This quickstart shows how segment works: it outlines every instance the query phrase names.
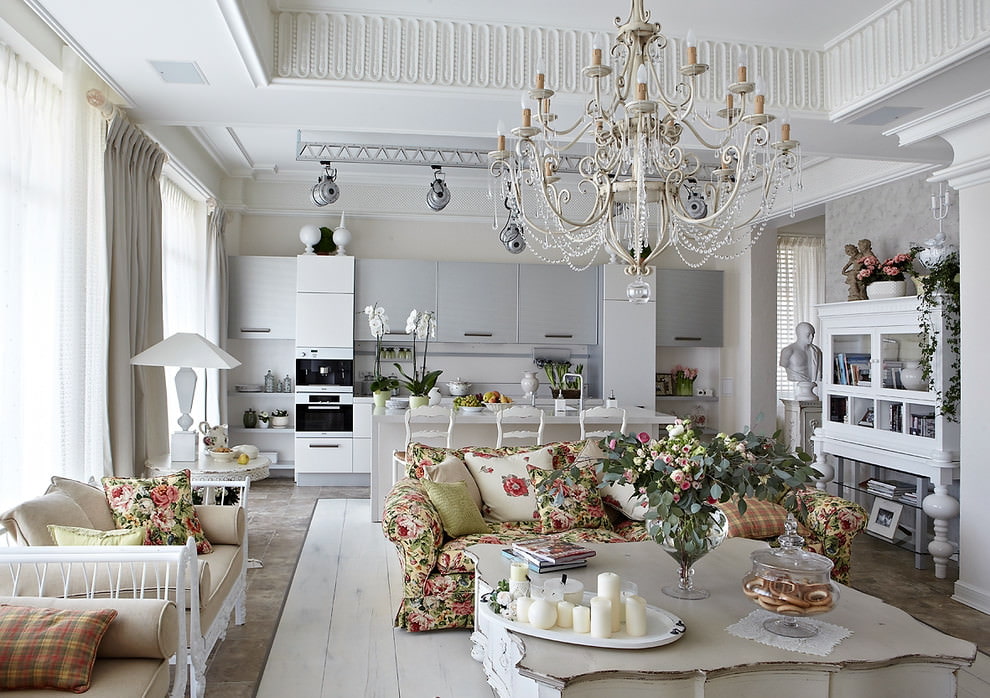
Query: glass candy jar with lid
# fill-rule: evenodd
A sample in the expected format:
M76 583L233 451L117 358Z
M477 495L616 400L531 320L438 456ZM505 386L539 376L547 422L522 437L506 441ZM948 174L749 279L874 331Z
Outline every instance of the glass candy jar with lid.
M804 538L797 534L797 524L792 513L787 516L784 533L777 539L781 547L756 550L751 553L752 570L743 580L743 592L760 607L779 615L763 623L764 629L779 635L797 638L810 637L818 633L818 627L801 619L828 612L838 603L838 590L829 577L834 564L828 558L802 549Z

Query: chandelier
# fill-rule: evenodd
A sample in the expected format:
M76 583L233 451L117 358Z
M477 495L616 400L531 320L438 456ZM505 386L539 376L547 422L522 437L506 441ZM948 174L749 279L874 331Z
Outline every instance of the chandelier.
M730 259L748 250L766 227L777 194L787 177L792 190L800 187L798 141L791 140L789 119L784 115L775 141L768 126L776 117L764 112L765 100L760 80L748 81L744 54L740 54L735 80L728 85L724 104L704 106L696 97L697 81L710 67L698 62L696 42L691 31L686 38L686 56L675 85L666 89L660 80L667 40L640 0L633 0L628 21L616 17L617 36L608 53L612 66L603 62L604 38L594 39L591 64L581 72L592 81L593 91L575 124L558 126L542 59L536 65L535 87L522 95L522 123L510 131L516 139L513 149L507 149L505 129L500 122L497 149L489 153L493 200L515 212L528 245L542 260L586 269L604 247L612 262L624 262L626 274L634 278L626 292L631 301L647 302L651 290L643 278L652 272L651 262L672 248L688 266L698 267L710 259ZM576 171L562 166L578 155Z

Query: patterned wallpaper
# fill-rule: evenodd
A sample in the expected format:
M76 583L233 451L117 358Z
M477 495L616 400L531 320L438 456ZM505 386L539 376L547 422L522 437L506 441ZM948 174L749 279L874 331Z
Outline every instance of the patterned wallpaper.
M931 214L931 195L937 192L937 185L927 182L924 176L903 179L830 202L826 204L826 302L846 301L848 288L840 271L848 259L843 247L864 237L871 239L875 254L882 259L907 250L913 242L921 243L933 237L938 232L938 225ZM958 198L955 191L950 191L950 207L948 215L943 222L943 231L951 243L958 245L959 237Z

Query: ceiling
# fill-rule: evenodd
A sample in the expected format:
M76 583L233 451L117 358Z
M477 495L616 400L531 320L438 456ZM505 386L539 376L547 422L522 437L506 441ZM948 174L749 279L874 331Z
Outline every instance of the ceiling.
M154 3L129 0L100 0L97 5L70 0L25 0L119 92L133 120L142 125L188 127L227 176L285 180L312 179L320 169L317 163L296 161L296 141L299 130L345 143L458 145L490 150L497 119L513 125L518 119L518 90L444 87L381 80L349 81L277 78L277 11L286 10L432 18L519 26L608 31L615 15L628 16L628 0L502 0L498 2L433 0L175 0ZM885 0L832 0L825 2L709 0L675 3L646 0L645 4L669 37L683 37L690 28L703 38L757 45L763 44L821 51L839 35L890 3ZM881 124L833 123L824 111L793 113L795 137L801 140L807 163L815 164L841 157L892 162L943 164L952 158L948 145L936 140L900 149L894 137L881 136L893 123L884 117ZM909 119L967 95L990 67L990 54L984 54L874 105L869 114L882 107L895 108L901 119ZM169 84L156 71L151 61L194 62L205 84ZM382 175L383 165L353 167L368 177ZM580 99L563 99L562 107L581 107Z

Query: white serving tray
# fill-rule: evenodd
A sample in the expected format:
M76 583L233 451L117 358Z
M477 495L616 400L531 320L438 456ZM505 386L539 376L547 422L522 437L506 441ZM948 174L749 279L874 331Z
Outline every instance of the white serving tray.
M639 649L655 647L673 643L682 637L686 629L682 620L673 614L656 606L647 605L647 634L640 637L632 637L626 634L624 627L609 638L596 638L587 633L575 633L573 629L556 627L544 630L529 624L508 619L496 613L486 604L481 604L481 613L487 618L515 632L554 641L585 646L619 649ZM590 599L597 594L584 592L584 605L590 605Z

